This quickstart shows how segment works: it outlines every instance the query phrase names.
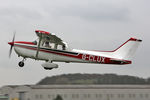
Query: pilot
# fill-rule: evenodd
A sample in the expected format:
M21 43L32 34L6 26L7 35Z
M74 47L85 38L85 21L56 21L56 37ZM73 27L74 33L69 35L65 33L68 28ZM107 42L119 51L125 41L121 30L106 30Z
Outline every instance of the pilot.
M51 48L49 40L51 39L48 37L46 37L45 46L46 47L47 47Z
M48 41L45 42L45 47L50 47L50 46Z
M66 46L64 45L62 45L62 49L65 50L66 50Z

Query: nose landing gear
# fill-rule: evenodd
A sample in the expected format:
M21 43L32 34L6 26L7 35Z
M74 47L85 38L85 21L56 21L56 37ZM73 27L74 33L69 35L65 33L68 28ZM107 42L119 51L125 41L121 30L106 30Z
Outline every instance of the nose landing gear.
M25 57L23 60L18 63L19 67L23 67L24 65Z
M24 62L22 61L21 61L18 63L19 67L23 67L24 66Z

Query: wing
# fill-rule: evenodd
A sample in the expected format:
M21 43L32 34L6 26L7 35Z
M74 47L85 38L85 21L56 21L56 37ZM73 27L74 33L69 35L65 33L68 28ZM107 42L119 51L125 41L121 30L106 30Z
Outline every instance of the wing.
M42 39L42 41L49 41L51 43L55 43L59 45L65 45L65 41L64 43L63 40L55 35L54 33L47 32L45 31L37 30L35 31L38 37Z

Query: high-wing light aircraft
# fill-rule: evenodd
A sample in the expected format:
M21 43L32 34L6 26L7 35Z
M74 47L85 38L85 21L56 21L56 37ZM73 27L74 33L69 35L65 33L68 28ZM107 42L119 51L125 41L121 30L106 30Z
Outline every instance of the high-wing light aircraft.
M41 65L45 68L44 69L50 70L54 68L58 68L58 64L52 62L64 62L69 63L73 62L80 63L84 63L103 64L112 64L119 65L130 64L132 63L131 59L137 48L139 44L142 40L134 38L131 38L128 40L126 42L116 49L112 51L97 51L83 50L73 49L69 49L67 43L63 41L63 40L52 33L40 30L36 30L35 32L38 37L38 39L32 42L19 41L15 41L15 34L12 41L7 43L11 45L11 46L9 54L10 57L12 50L13 46L16 53L17 53L19 57L23 57L23 60L18 63L19 66L22 67L24 66L24 60L25 62L26 58L29 58L37 60L43 60L46 62Z

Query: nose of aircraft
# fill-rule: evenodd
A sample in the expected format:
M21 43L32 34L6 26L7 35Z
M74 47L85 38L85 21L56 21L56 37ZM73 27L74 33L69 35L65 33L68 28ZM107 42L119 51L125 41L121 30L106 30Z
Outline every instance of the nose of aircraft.
M14 42L8 42L9 45L13 46L14 44Z

